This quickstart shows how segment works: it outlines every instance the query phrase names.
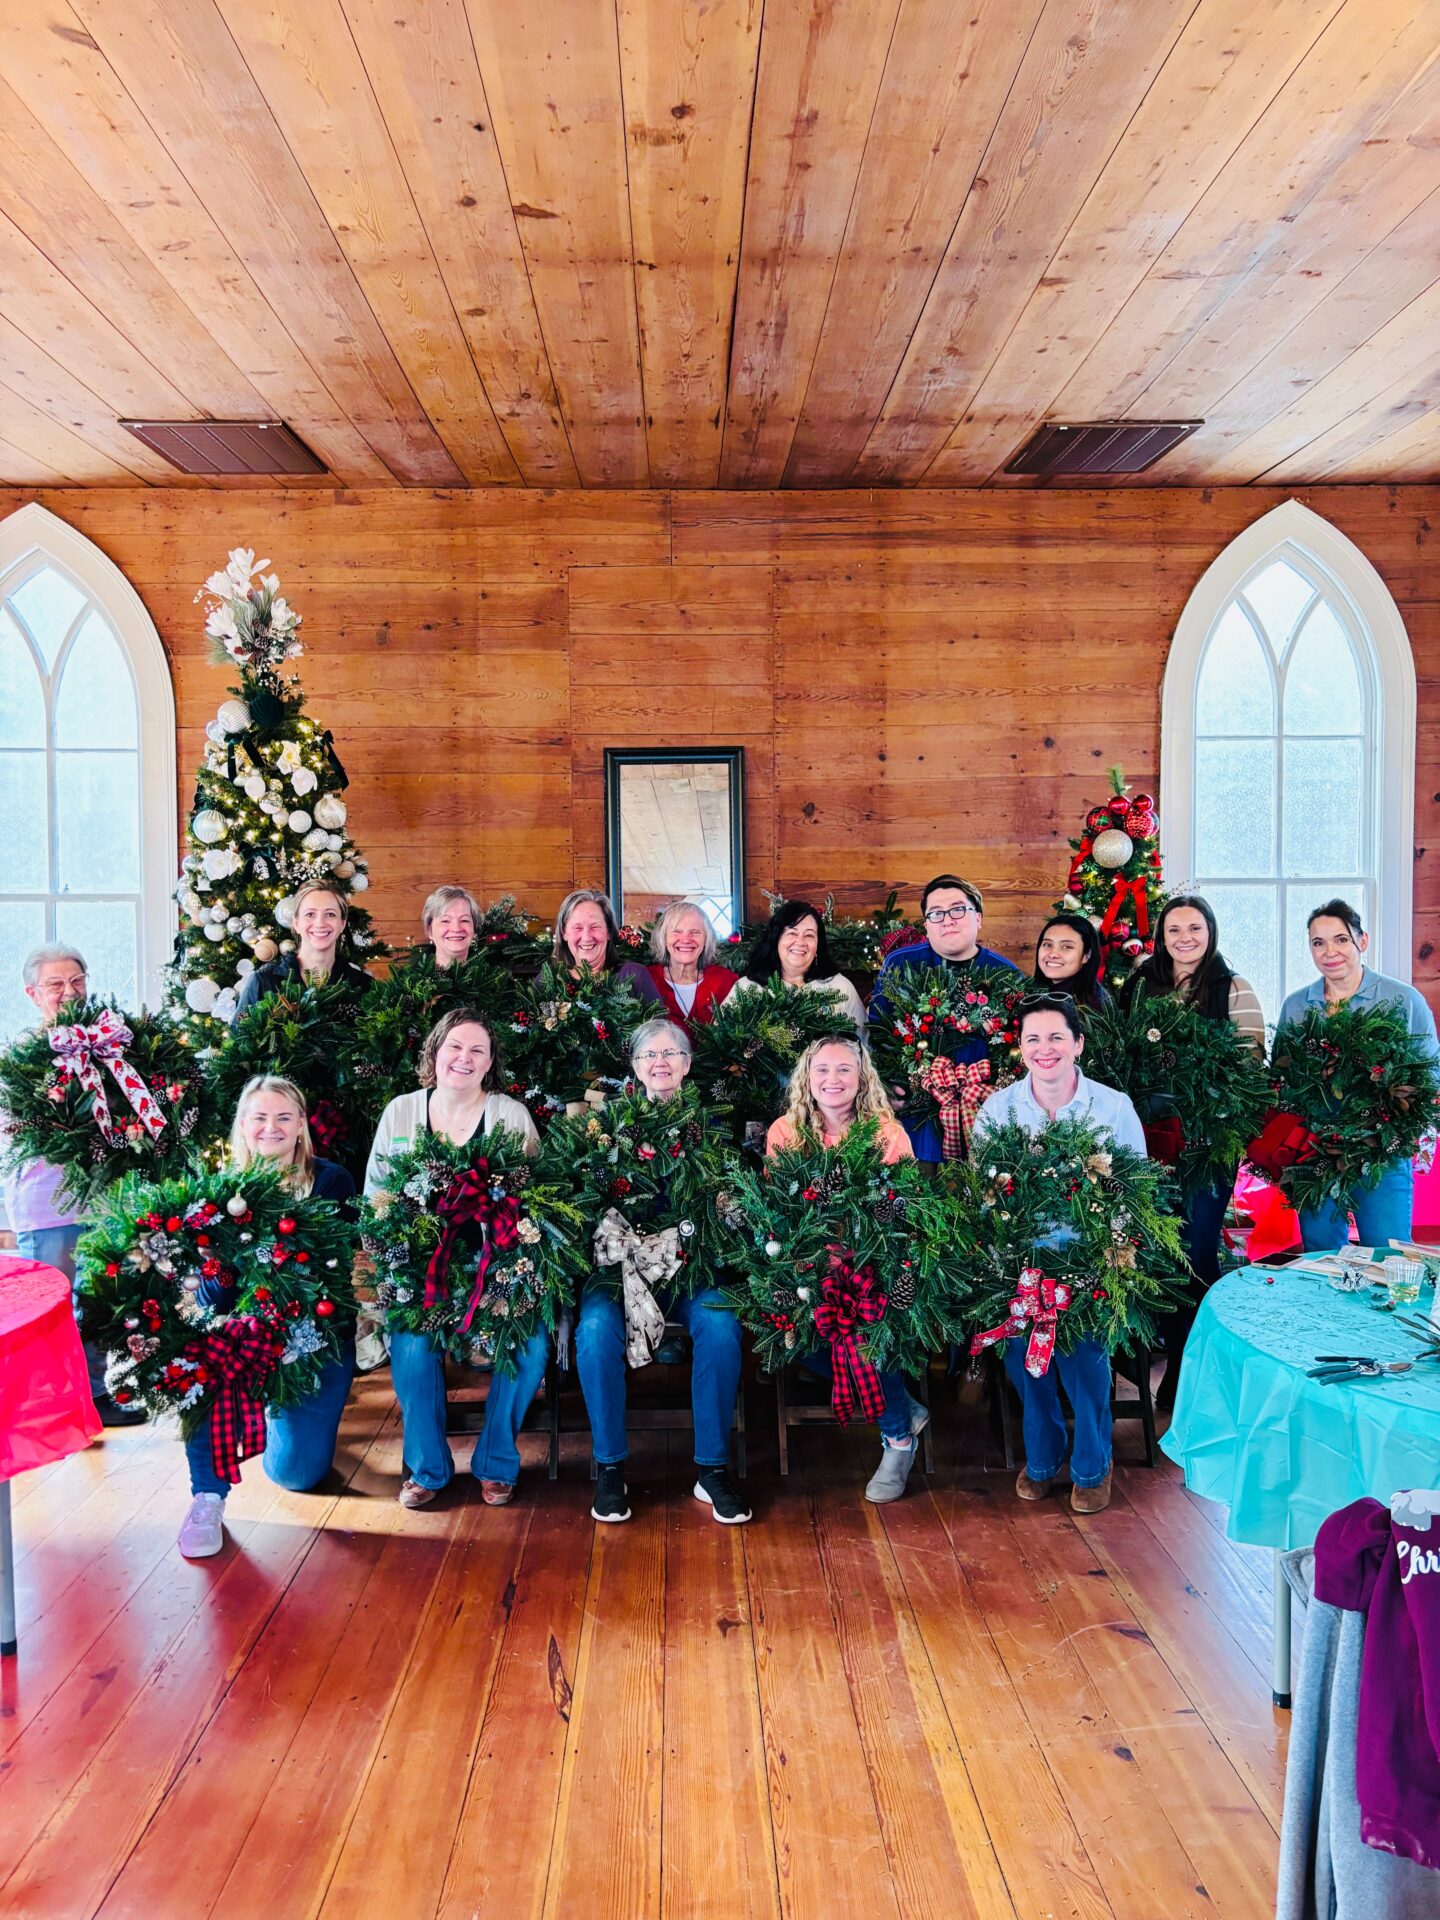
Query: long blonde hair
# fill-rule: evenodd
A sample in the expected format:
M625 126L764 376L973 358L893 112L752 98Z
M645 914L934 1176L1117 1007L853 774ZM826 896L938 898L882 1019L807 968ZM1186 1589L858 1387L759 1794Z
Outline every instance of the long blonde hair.
M254 1097L267 1094L283 1098L295 1106L301 1118L295 1156L288 1168L283 1169L283 1180L300 1196L308 1195L313 1188L316 1157L308 1121L305 1097L296 1084L287 1078L274 1075L256 1075L245 1084L238 1099L229 1139L229 1161L236 1170L244 1170L254 1158L244 1137L243 1120L247 1106Z
M824 1118L810 1091L810 1067L821 1049L834 1046L845 1047L855 1057L860 1072L853 1121L894 1118L893 1109L867 1048L859 1040L833 1036L812 1041L801 1054L790 1076L785 1116L800 1132L822 1140L824 1132Z

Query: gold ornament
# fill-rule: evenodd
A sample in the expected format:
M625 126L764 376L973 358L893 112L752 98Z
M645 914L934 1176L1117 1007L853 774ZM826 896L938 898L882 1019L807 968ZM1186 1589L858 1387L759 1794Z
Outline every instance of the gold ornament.
M255 941L252 951L257 964L263 964L273 960L277 957L278 949L274 940L267 936L263 936Z
M1094 840L1090 855L1097 866L1108 870L1123 869L1134 853L1134 843L1128 834L1117 828L1110 828L1101 832Z

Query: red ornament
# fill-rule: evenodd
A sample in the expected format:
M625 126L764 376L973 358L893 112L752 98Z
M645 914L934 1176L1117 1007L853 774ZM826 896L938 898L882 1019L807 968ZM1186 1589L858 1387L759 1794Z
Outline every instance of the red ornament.
M335 1313L335 1304L327 1298L323 1298L316 1303L314 1310L316 1317L327 1319Z
M195 1236L196 1244L197 1248L207 1248L210 1244L210 1238L207 1234L200 1233Z
M268 1302L272 1297L271 1291L268 1287L260 1286L254 1289L254 1299L258 1302Z
M165 1222L165 1228L168 1233L176 1233L180 1231L182 1222L179 1216L170 1216Z
M1124 795L1117 795L1108 804L1108 811L1111 819L1117 823L1124 823L1132 811L1132 803L1129 798Z
M284 1216L277 1223L277 1232L287 1235L292 1234L296 1231L296 1222L293 1217Z
M1088 834L1097 834L1108 826L1110 822L1109 809L1097 806L1089 811L1086 816L1085 825Z
M129 1390L118 1388L112 1392L111 1397L117 1404L123 1405L128 1404L133 1400L134 1396Z
M118 1276L120 1269L117 1263L112 1262L107 1264L105 1270L107 1277L113 1278Z
M297 1264L308 1264L310 1256L305 1250L299 1250L294 1253L294 1258Z
M1134 796L1130 803L1134 810L1152 814L1155 810L1155 800L1149 793L1143 793Z

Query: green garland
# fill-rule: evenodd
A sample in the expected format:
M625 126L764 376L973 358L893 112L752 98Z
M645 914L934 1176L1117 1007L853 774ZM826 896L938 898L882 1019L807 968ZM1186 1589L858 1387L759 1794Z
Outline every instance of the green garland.
M524 1346L541 1325L552 1331L589 1271L587 1223L562 1184L548 1179L526 1157L519 1136L500 1128L459 1146L430 1131L388 1160L384 1190L361 1206L361 1235L376 1272L375 1300L390 1331L425 1334L436 1348L466 1362L492 1360L497 1372L513 1374ZM424 1306L427 1266L445 1231L439 1205L460 1174L484 1166L491 1203L519 1202L514 1242L503 1246L493 1233L484 1289L467 1327L461 1328L474 1296L476 1267L485 1236L479 1222L468 1222L457 1234L447 1266L445 1298L431 1309Z
M439 969L430 946L413 949L366 993L341 1045L346 1084L353 1083L373 1126L390 1100L416 1086L421 1047L436 1022L455 1008L467 1007L493 1017L502 1030L515 999L514 979L487 948L479 948L463 963Z
M1060 1120L1034 1135L1013 1121L976 1136L970 1161L948 1163L940 1181L956 1198L961 1257L974 1289L967 1316L975 1334L1004 1324L1023 1269L1035 1269L1071 1289L1071 1301L1055 1322L1059 1352L1070 1353L1081 1338L1096 1339L1111 1352L1155 1340L1155 1316L1176 1303L1185 1266L1173 1181L1165 1167L1111 1141L1109 1135L1081 1120Z
M715 1209L715 1195L727 1185L727 1161L723 1141L696 1087L684 1084L671 1098L651 1101L643 1092L621 1094L598 1113L564 1120L552 1127L544 1143L541 1165L549 1178L571 1181L576 1203L584 1214L590 1237L609 1209L615 1208L637 1232L648 1236L676 1227L680 1238L682 1266L673 1284L684 1295L717 1285L717 1269L730 1248ZM596 1270L596 1283L620 1290L620 1268L612 1266Z
M180 1174L204 1146L213 1109L200 1064L177 1027L164 1015L120 1012L110 1000L64 1003L51 1024L22 1036L0 1054L0 1115L4 1115L0 1157L15 1168L40 1159L64 1171L64 1191L77 1210L85 1213L101 1191L130 1172L154 1179ZM123 1022L130 1036L122 1048L124 1063L140 1077L164 1120L158 1135L145 1127L107 1065L96 1063L112 1139L97 1120L94 1095L50 1045L50 1035L63 1036L75 1028L94 1028L105 1020Z
M612 975L583 969L577 981L550 963L542 967L535 981L520 985L501 1038L507 1092L524 1102L539 1126L547 1125L595 1086L619 1089L628 1071L626 1047L629 1035L647 1014L628 985Z
M1183 1141L1176 1169L1184 1196L1231 1184L1272 1103L1269 1077L1261 1053L1240 1035L1229 1019L1211 1020L1174 995L1133 997L1124 1008L1112 997L1104 1007L1081 1009L1087 1044L1082 1065L1088 1077L1126 1092L1143 1122L1178 1121Z
M1343 1006L1329 1016L1320 1006L1277 1029L1272 1048L1272 1090L1277 1106L1298 1116L1313 1138L1314 1154L1284 1169L1279 1181L1287 1199L1298 1209L1314 1208L1332 1200L1342 1203L1349 1190L1376 1186L1389 1163L1413 1159L1424 1133L1439 1121L1440 1079L1427 1042L1409 1033L1402 1009L1394 1002L1367 1007Z
M272 1162L256 1161L249 1166L153 1184L129 1175L107 1193L100 1215L78 1243L76 1259L85 1329L109 1354L106 1388L120 1405L144 1405L151 1414L178 1413L184 1433L192 1434L208 1412L222 1383L205 1355L205 1342L234 1322L253 1321L284 1334L284 1349L262 1389L266 1404L288 1408L316 1392L323 1370L343 1356L342 1337L354 1322L356 1304L350 1281L355 1232L333 1203L294 1194ZM203 1305L198 1293L206 1287L234 1289L231 1306Z
M760 1168L734 1165L717 1205L732 1231L730 1262L741 1274L726 1290L727 1301L754 1335L762 1363L774 1369L826 1345L814 1317L835 1251L855 1270L870 1269L886 1304L882 1316L866 1328L859 1346L875 1369L922 1373L931 1354L956 1339L964 1270L956 1260L955 1201L911 1159L886 1167L880 1157L876 1122L854 1123L838 1146L829 1149L804 1136L795 1147L775 1152Z
M924 1083L925 1070L934 1059L948 1056L955 1043L978 1037L985 1040L993 1087L1003 1086L1019 1076L1017 1007L1028 989L1024 978L1012 969L967 965L956 967L905 967L887 976L884 993L889 1016L870 1027L875 1064L887 1086L906 1085L906 1119L934 1117L939 1105Z
M316 1153L343 1164L355 1175L363 1171L373 1123L368 1089L357 1076L352 1037L364 999L343 979L299 987L287 986L265 996L239 1016L208 1064L218 1132L225 1136L246 1081L257 1075L277 1075L291 1080L305 1093Z
M784 1107L790 1073L808 1044L823 1038L856 1039L855 1023L838 994L787 986L778 977L771 982L731 994L709 1022L694 1029L692 1077L703 1093L729 1107L741 1129L748 1121L767 1126Z

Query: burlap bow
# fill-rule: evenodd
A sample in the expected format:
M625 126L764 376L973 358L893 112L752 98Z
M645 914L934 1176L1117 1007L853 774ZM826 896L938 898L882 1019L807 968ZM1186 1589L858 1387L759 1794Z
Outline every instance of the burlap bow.
M651 1289L672 1279L681 1266L680 1237L676 1226L651 1235L640 1234L617 1209L611 1207L596 1227L593 1242L596 1259L601 1266L617 1265L621 1268L627 1363L634 1369L650 1363L663 1334L666 1319Z
M109 1145L120 1145L121 1133L112 1121L100 1067L106 1067L146 1131L157 1141L165 1128L165 1116L139 1074L124 1058L123 1049L130 1044L134 1036L121 1015L106 1008L92 1026L70 1025L51 1029L47 1036L50 1048L91 1096L93 1119Z
M946 1161L965 1158L976 1115L990 1090L991 1068L988 1060L961 1064L944 1057L936 1057L927 1064L921 1076L923 1085L937 1099L942 1136L942 1156Z
M1032 1330L1025 1357L1025 1370L1035 1378L1042 1377L1049 1369L1056 1345L1058 1314L1071 1304L1072 1290L1068 1284L1052 1280L1039 1269L1027 1268L1022 1270L1007 1320L999 1326L975 1335L970 1344L970 1354L975 1355L1030 1326Z

